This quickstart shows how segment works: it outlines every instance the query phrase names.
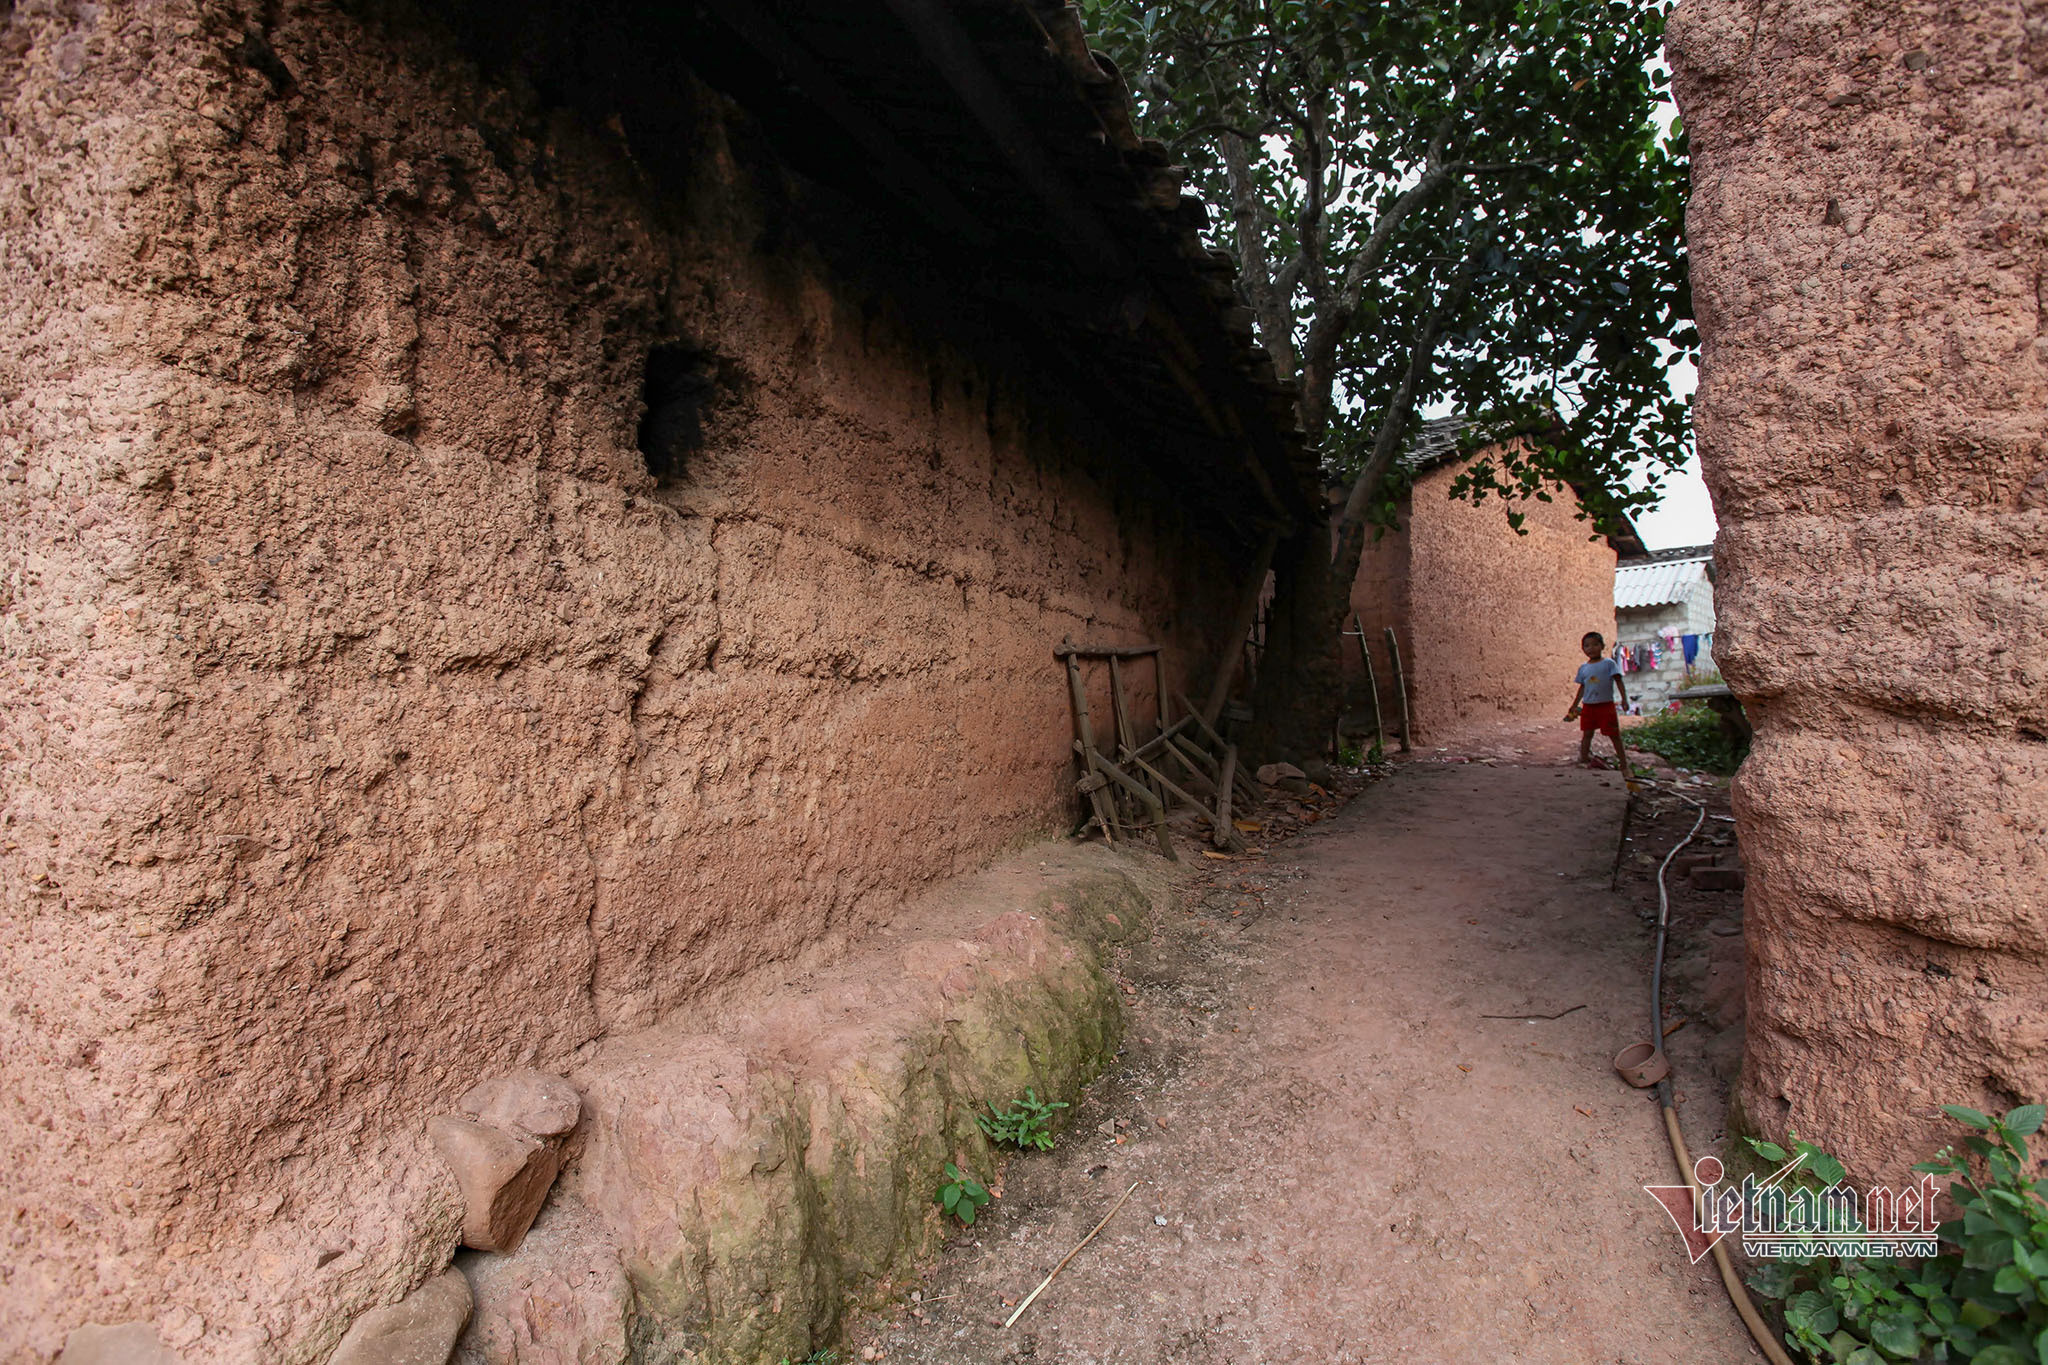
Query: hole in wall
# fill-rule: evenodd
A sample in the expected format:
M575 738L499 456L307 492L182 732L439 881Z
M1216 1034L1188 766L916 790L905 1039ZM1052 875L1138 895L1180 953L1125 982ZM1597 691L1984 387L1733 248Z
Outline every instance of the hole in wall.
M705 445L705 417L717 386L718 364L715 355L693 344L680 342L653 346L647 354L642 387L642 415L637 434L637 444L649 473L662 483L676 482L688 476L692 458Z

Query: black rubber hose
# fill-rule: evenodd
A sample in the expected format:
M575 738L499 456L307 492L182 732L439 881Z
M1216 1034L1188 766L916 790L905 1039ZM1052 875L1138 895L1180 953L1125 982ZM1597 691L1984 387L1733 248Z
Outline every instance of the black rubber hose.
M1696 837L1706 818L1706 806L1680 790L1671 793L1694 807L1697 813L1693 827L1664 857L1657 874L1659 906L1650 990L1649 1038L1653 1047L1662 1052L1661 994L1664 960L1668 934L1669 900L1665 874L1674 857ZM1710 1251L1731 1303L1771 1365L1795 1365L1757 1310L1731 1263L1724 1240L1716 1240ZM1677 1117L1671 1081L1668 1075L1656 1083L1655 1090L1673 1156L1698 1208L1703 1195L1692 1170L1693 1164Z

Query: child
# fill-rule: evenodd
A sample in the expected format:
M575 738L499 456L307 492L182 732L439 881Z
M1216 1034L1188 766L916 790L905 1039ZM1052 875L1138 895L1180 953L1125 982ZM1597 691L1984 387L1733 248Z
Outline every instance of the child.
M1579 762L1582 766L1596 766L1590 749L1595 732L1606 734L1614 745L1618 767L1626 774L1628 769L1619 726L1615 698L1618 690L1621 705L1627 706L1626 690L1618 662L1604 656L1604 637L1596 632L1588 632L1582 637L1581 647L1588 661L1576 671L1577 692L1565 719L1579 719L1581 730Z

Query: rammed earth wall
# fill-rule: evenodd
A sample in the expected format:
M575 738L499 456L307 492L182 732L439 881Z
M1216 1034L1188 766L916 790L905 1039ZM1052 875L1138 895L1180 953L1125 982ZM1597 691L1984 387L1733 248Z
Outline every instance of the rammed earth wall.
M1127 451L1029 373L979 362L830 272L790 226L791 187L728 108L702 90L692 146L648 148L481 78L425 26L320 4L45 3L0 18L0 276L0 563L1 983L0 1183L6 1192L0 1356L46 1360L79 1322L149 1321L192 1362L316 1359L361 1308L394 1299L449 1254L459 1213L422 1125L480 1077L523 1064L568 1071L603 1036L642 1026L751 966L860 933L917 888L1071 819L1067 699L1050 651L1062 636L1161 641L1180 685L1218 651L1200 627L1234 591L1232 553L1126 468ZM648 354L672 346L655 386L671 428L641 432ZM689 168L686 193L652 191L646 159ZM683 454L654 478L641 441Z
M1584 659L1577 642L1589 630L1614 639L1614 550L1575 515L1575 495L1553 485L1552 500L1473 501L1449 496L1460 467L1446 465L1424 472L1400 505L1399 525L1366 546L1351 594L1351 607L1362 618L1373 655L1383 715L1390 736L1399 728L1399 703L1384 642L1384 629L1392 625L1400 642L1417 739L1438 739L1469 727L1512 720L1560 722L1574 692L1573 675ZM1343 657L1350 696L1363 697L1363 669L1354 640L1347 640ZM1524 516L1522 535L1506 520L1509 509Z
M1953 1135L1934 1107L1948 1101L1996 1108L2048 1096L2048 284L2048 14L2014 0L1969 6L1685 0L1674 17L1669 44L1693 159L1688 231L1704 353L1696 411L1700 452L1719 515L1716 658L1756 724L1756 745L1735 789L1748 878L1749 1034L1740 1099L1753 1126L1793 1129L1839 1152L1858 1173L1895 1175Z

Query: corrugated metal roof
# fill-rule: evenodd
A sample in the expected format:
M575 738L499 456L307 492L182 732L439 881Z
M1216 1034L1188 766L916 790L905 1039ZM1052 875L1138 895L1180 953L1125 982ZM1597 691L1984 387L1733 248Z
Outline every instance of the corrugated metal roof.
M1615 606L1617 610L1648 607L1686 601L1697 584L1705 580L1708 560L1703 557L1684 561L1631 563L1618 566L1615 575Z

